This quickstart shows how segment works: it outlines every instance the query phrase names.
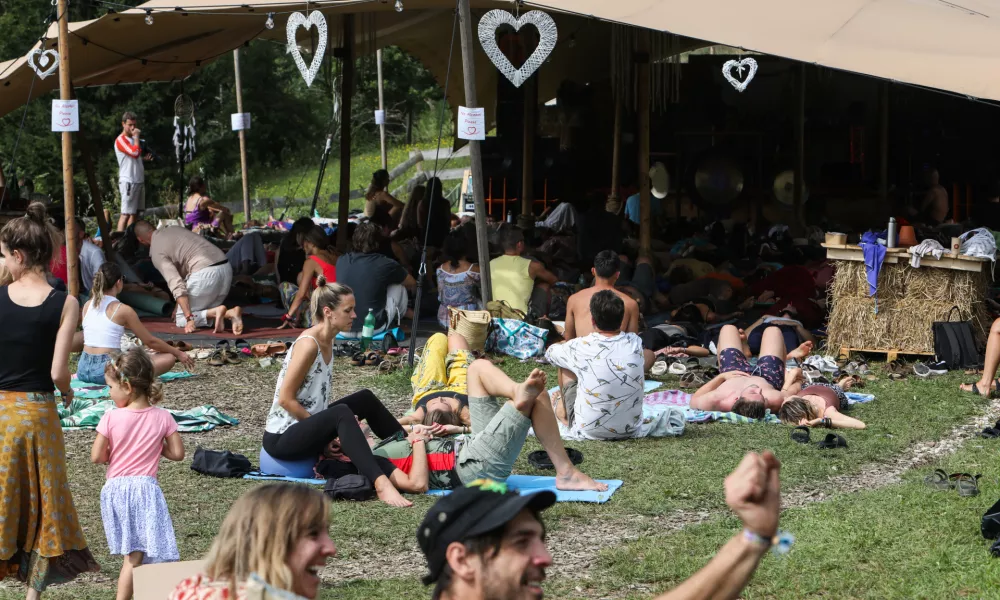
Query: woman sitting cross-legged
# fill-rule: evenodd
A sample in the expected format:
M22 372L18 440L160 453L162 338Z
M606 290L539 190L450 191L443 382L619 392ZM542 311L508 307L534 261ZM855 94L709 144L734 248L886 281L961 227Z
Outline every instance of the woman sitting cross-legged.
M445 238L443 252L446 261L437 269L437 277L440 306L438 312L438 321L444 327L449 327L450 307L466 310L482 310L483 306L479 289L481 278L478 264L474 264L467 259L467 246L466 239L461 233L451 233Z
M74 335L74 350L82 349L77 368L77 379L87 383L106 385L105 368L114 353L121 352L121 338L126 328L132 331L148 350L152 351L151 357L155 377L167 372L179 361L188 369L194 369L194 362L189 355L152 335L144 326L133 308L118 301L117 297L124 285L123 275L118 265L112 262L105 262L99 268L93 279L92 297L82 308L82 331Z
M330 404L333 344L338 332L349 330L355 315L355 299L351 289L341 284L329 283L322 275L317 278L317 287L312 293L310 308L314 325L299 336L288 351L278 378L273 403L267 419L262 447L273 458L285 461L294 461L320 457L331 442L339 438L341 452L350 460L356 470L372 482L379 498L388 505L403 507L413 505L399 494L399 490L417 493L427 491L426 471L422 481L397 469L391 462L374 456L358 421L365 420L373 433L380 438L391 437L402 431L402 427L370 390L361 390Z

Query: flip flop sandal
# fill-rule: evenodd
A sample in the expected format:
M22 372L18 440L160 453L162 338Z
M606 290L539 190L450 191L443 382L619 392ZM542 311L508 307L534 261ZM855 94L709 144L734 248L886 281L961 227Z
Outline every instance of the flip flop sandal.
M1000 389L1000 379L998 379L993 383L998 386L995 390L991 386L991 389L984 394L978 386L978 382L973 382L966 385L971 385L971 391L961 390L966 393L971 393L978 396L985 398L991 399L995 397L997 392L996 389Z
M939 490L951 490L955 485L951 482L947 473L941 469L937 469L933 472L924 478L924 484L928 487Z
M889 379L892 381L898 381L905 380L907 376L903 373L895 372L891 372L889 375Z
M971 497L979 495L980 491L978 487L978 480L981 476L981 473L974 476L968 473L958 473L950 475L950 479L954 480L959 497Z
M667 370L670 374L679 376L688 373L689 369L684 363L679 362L675 362L670 364Z
M796 426L790 433L790 439L798 443L807 444L810 442L810 429L805 426Z
M705 370L704 375L705 379L711 379L716 377L720 374L718 368L710 367Z
M233 350L227 350L223 352L223 357L227 365L228 364L237 364L241 363L242 359L241 354Z
M695 373L688 372L680 377L680 387L685 389L690 388L697 388L704 384L704 381Z
M378 352L374 351L370 351L365 354L365 359L364 366L377 366L381 365L384 360Z
M823 440L818 443L818 447L821 449L827 449L846 448L847 444L846 439L839 435L831 433L828 433Z
M193 350L193 346L185 341L181 340L174 340L172 341L168 341L167 344L172 347L176 348L183 352L187 352Z
M246 340L241 338L239 338L234 341L234 344L236 351L246 355L250 355L251 351L250 346Z
M994 427L990 427L982 430L982 431L978 436L985 439L994 439L1000 437L1000 429Z
M541 470L550 470L555 468L547 452L542 450L529 453L528 458L529 463L535 468ZM582 463L584 459L583 454L578 450L571 448L566 448L566 452L573 465L578 465Z
M213 354L211 350L199 349L195 355L195 359L202 360L210 358Z
M358 352L351 357L351 364L357 367L364 366L366 361L366 356L364 353Z
M221 340L216 343L216 351L227 351L230 347L230 342L227 340Z
M652 376L659 377L663 375L667 372L668 368L667 362L663 360L656 360L650 369L650 373Z
M211 354L208 360L208 365L218 367L226 364L226 359L225 359L223 351L217 350Z

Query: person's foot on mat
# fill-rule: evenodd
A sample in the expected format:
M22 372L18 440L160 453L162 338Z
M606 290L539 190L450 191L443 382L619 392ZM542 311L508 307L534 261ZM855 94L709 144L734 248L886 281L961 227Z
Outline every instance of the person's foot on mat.
M382 482L376 481L374 485L378 498L383 502L390 506L397 507L412 507L413 503L405 499L387 478L379 478Z
M242 307L237 306L225 313L226 318L231 319L232 323L232 333L235 335L242 335L244 326L242 318Z
M210 316L214 318L214 326L213 333L223 333L225 325L225 315L227 310L224 305L215 308L210 312Z
M787 353L786 358L791 359L802 360L807 357L811 353L814 344L810 341L806 341L790 352Z
M575 468L565 475L556 475L556 488L560 490L573 491L607 491L608 485L597 481Z
M522 383L516 385L516 390L512 400L514 405L519 411L523 412L530 407L537 397L544 391L547 377L545 372L539 369L534 369Z

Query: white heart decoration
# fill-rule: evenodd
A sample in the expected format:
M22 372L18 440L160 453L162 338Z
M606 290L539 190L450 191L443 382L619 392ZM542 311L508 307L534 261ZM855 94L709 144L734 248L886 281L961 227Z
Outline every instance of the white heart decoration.
M725 63L722 68L723 75L730 84L739 92L744 91L756 74L758 67L756 60L748 57L739 61L735 60L730 60ZM749 68L749 72L743 82L737 79L730 73L735 67L741 77L745 68Z
M532 10L516 18L510 13L503 10L495 9L486 13L479 22L478 33L482 47L496 66L517 88L537 70L555 47L558 37L557 27L553 19L542 11ZM515 69L508 59L500 50L496 41L496 30L503 24L511 25L517 32L525 24L535 25L539 33L539 42L537 47L520 68Z
M313 11L307 18L301 13L293 13L289 16L286 26L286 35L289 53L293 55L294 60L308 87L310 87L318 72L325 54L327 43L327 25L324 15L318 11ZM318 33L318 42L311 63L307 69L296 40L296 30L300 27L307 29L316 26Z
M39 78L43 79L54 73L58 69L59 59L58 52L52 49L43 51L39 48L37 48L29 53L27 60L29 67L33 69Z

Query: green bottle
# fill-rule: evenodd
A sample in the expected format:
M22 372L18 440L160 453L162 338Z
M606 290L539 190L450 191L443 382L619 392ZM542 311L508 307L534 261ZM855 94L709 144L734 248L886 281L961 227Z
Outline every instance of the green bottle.
M373 309L369 309L367 316L365 318L362 329L361 342L362 351L367 351L371 345L374 333L375 323L375 318L373 313Z

